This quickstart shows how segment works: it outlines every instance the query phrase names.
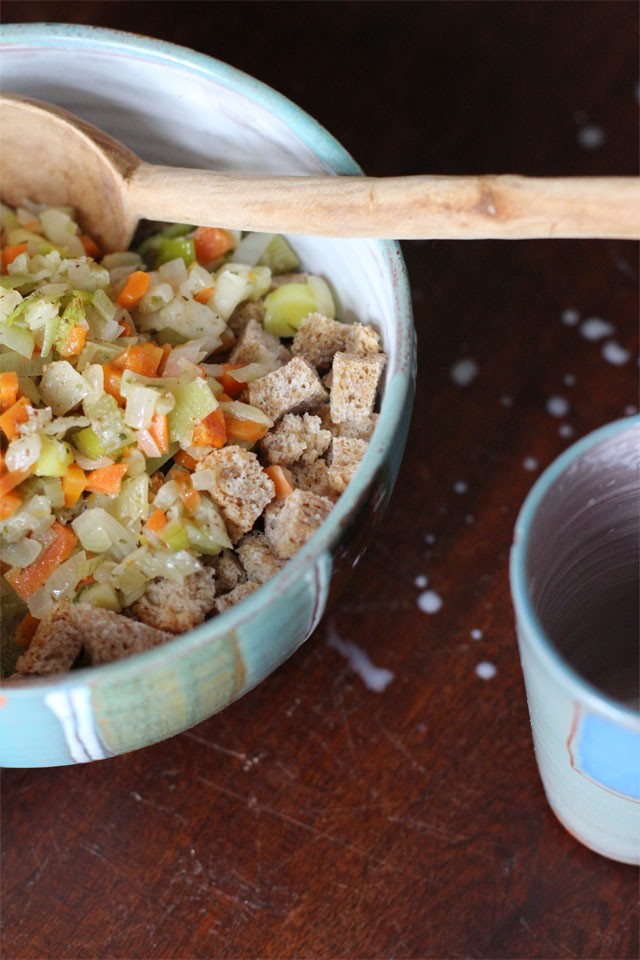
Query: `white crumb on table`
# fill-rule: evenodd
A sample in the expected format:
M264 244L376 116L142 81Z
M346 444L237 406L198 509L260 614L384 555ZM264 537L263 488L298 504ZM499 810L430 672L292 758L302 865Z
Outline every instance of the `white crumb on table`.
M468 386L476 377L479 371L477 363L471 358L463 358L452 365L449 372L451 378L456 385L460 387Z
M483 630L475 628L470 631L471 638L477 641L482 640L483 634Z
M580 146L586 150L595 150L601 147L606 142L606 135L603 129L595 123L589 123L579 128L577 132L577 139Z
M426 534L425 538L425 542L430 545L434 544L436 540L436 538L434 534Z
M566 325L571 326L577 325L579 321L580 316L578 312L574 309L566 309L561 313L561 318L562 322Z
M574 386L576 383L576 375L568 373L570 374L564 374L563 381L566 386Z
M430 614L438 612L441 608L443 604L442 598L434 590L426 590L418 596L417 602L421 611Z
M365 651L356 645L339 637L331 626L328 631L327 641L329 646L341 653L347 660L348 664L353 671L358 674L368 689L377 692L383 692L394 678L394 673L386 669L377 667L373 664Z
M548 413L556 417L563 417L569 412L569 403L564 397L557 395L553 395L547 399L545 406Z
M459 480L454 483L453 488L454 492L461 495L466 493L468 490L468 485L465 481Z
M428 577L422 574L417 576L416 575L414 582L416 587L420 589L424 589L428 584Z
M475 670L476 675L484 680L488 680L496 676L497 672L497 668L493 663L486 661L482 661L476 665Z
M611 335L615 332L615 327L609 322L597 317L590 317L583 321L579 328L582 336L586 339L592 341L597 341Z
M500 399L501 405L505 407L510 407L513 403L513 398L509 395L503 395Z
M475 518L473 514L467 514L464 519L467 524L471 524L474 522Z
M529 456L523 459L522 464L525 470L530 471L534 471L538 469L539 463L535 457Z
M620 345L612 340L603 344L601 352L604 359L611 364L620 366L626 364L631 356L630 351Z
M574 435L575 431L572 425L567 423L564 423L559 425L558 431L559 435L566 438L570 438Z
M625 416L630 416L634 415L638 413L638 408L635 404L630 404L624 407L624 412Z

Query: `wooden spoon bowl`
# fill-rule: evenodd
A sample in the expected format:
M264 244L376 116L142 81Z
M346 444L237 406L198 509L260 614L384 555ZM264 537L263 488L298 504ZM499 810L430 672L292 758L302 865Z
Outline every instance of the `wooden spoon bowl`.
M640 180L636 178L529 178L516 175L466 176L420 176L389 178L349 177L270 177L248 176L148 164L107 134L57 106L6 93L0 96L0 128L2 135L0 182L4 201L16 207L27 199L38 203L74 205L83 227L107 251L127 249L140 218L264 232L344 237L463 239L594 238L640 239Z

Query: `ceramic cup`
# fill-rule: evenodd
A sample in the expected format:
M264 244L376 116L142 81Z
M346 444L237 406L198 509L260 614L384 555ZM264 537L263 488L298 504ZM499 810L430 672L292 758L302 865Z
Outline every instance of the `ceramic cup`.
M530 492L517 521L511 557L511 586L516 616L520 652L538 766L548 801L559 820L576 838L596 852L623 862L640 864L640 800L639 621L638 588L640 569L640 416L609 424L572 446L544 472Z

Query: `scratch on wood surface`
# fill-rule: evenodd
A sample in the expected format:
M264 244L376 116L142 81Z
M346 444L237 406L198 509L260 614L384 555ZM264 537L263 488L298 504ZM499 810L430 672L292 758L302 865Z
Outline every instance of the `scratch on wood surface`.
M181 736L194 741L208 748L240 760L244 763L248 759L246 754L235 750L224 747L212 741L197 735L189 731L186 731L179 735Z
M412 768L419 771L424 777L429 777L429 773L426 768L415 759L402 742L400 738L389 731L382 723L378 722L379 729L384 738L407 760Z
M253 809L258 813L265 813L293 826L306 831L319 838L323 838L334 844L350 850L370 861L374 862L383 867L390 867L389 862L373 856L367 851L348 841L339 838L287 814L267 806L257 801L255 797L249 797L200 776L195 776L197 781L239 801L249 808Z
M151 800L146 799L140 795L137 791L132 791L131 795L134 800L155 810L166 814L181 823L186 824L189 822L188 820L176 811L162 805L158 804Z

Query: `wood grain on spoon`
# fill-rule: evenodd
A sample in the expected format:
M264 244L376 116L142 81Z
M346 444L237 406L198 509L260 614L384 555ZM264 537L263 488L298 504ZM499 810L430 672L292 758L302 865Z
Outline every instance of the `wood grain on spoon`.
M84 227L107 250L126 249L140 219L193 223L236 229L325 236L412 239L640 238L640 179L619 177L585 178L530 178L517 175L372 177L250 176L156 165L144 162L118 141L59 107L5 93L0 98L0 183L4 201L15 206L27 199L41 203L74 205Z

